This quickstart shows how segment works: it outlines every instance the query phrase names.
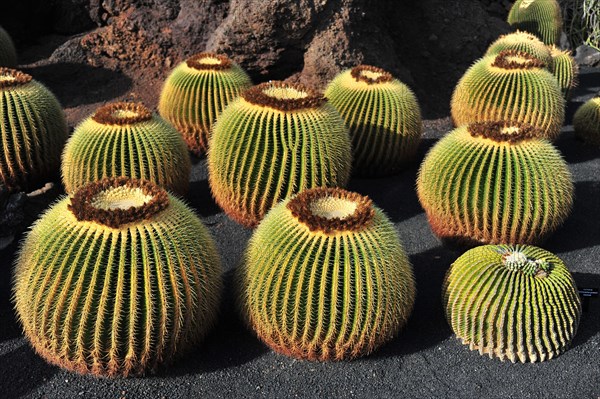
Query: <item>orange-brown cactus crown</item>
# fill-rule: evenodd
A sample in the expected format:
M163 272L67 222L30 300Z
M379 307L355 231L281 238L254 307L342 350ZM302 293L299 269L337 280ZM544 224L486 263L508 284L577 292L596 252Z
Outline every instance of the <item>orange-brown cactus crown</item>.
M315 188L303 191L289 201L287 207L295 218L314 232L332 233L339 232L359 231L369 224L375 215L373 204L369 197L337 188Z
M226 56L222 54L218 54L211 52L202 52L189 57L186 61L187 66L194 69L201 71L211 70L215 71L219 71L226 70L231 68L232 64L231 60Z
M358 82L362 81L370 85L375 84L387 82L391 81L393 78L391 74L383 69L374 66L366 65L360 65L351 69L351 76Z
M32 80L32 76L21 71L9 68L4 67L0 67L0 89L10 88L26 84Z
M537 58L523 51L511 50L503 50L495 58L492 64L492 66L507 70L527 70L537 68L545 68L546 64Z
M271 81L251 87L240 95L248 102L259 106L268 107L282 111L291 111L303 109L317 108L324 104L327 100L323 95L301 84L295 84L279 81Z
M472 137L483 137L501 143L517 143L524 140L533 138L542 137L543 133L540 129L528 124L514 121L487 121L485 122L475 122L468 125L467 128Z
M110 177L85 185L74 194L68 207L78 221L91 221L114 228L134 222L146 220L166 209L169 205L169 198L167 192L159 186L146 180L130 179L126 177Z
M108 125L129 125L138 123L152 119L152 112L141 103L117 102L104 105L97 110L92 117L93 120L101 124Z

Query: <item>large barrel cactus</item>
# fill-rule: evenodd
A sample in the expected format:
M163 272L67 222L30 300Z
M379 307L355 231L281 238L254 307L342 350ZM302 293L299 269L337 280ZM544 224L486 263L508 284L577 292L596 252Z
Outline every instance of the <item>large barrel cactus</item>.
M72 193L85 184L107 177L123 176L148 180L179 194L185 194L188 188L191 169L191 164L186 146L181 136L171 125L139 103L126 103L118 102L102 106L92 115L78 125L66 145L62 159L62 179L67 192Z
M110 376L136 375L155 370L161 363L169 362L200 341L215 321L219 304L221 285L221 267L215 244L207 229L187 206L154 183L123 178L108 178L82 187L72 198L62 199L51 207L35 224L23 243L15 269L14 294L16 309L26 335L35 350L49 362L76 372Z
M325 95L342 116L349 130L352 141L353 155L353 173L357 175L383 175L396 173L413 159L419 144L422 132L422 124L419 106L414 93L405 85L383 69L366 65L361 65L338 74L328 86Z
M304 191L290 199L283 201L270 211L252 236L238 272L239 299L245 318L261 339L276 351L294 357L315 360L336 360L349 359L368 354L393 337L406 322L412 310L415 296L415 286L412 268L401 244L394 226L369 198L337 188L317 188Z
M562 27L562 18L559 3L555 0L516 0L508 14L507 22L515 28L532 33L539 37L545 44L550 45L559 43Z
M0 183L11 189L29 190L46 179L58 173L61 153L67 139L68 131L66 120L62 109L56 97L42 84L32 79L30 75L13 69L5 68L0 68L0 143L2 143L2 156L0 156Z
M518 31L501 36L489 46L484 56L493 55L498 55L500 52L508 50L513 50L526 53L538 59L544 63L551 72L553 69L553 59L549 47L545 44L536 36L528 32L516 30Z
M351 145L347 130L340 115L325 97L304 86L274 81L255 86L247 90L224 110L215 126L211 140L208 156L209 184L217 202L231 218L249 227L255 226L272 206L281 200L307 188L326 186L333 187L345 185L349 178L351 163Z
M600 95L599 95L589 100L578 108L573 118L574 131L576 136L596 146L600 146Z
M417 179L417 191L419 199L428 217L432 229L440 238L466 243L538 243L558 228L570 213L573 201L574 186L566 163L553 145L545 139L536 138L540 134L535 127L514 122L480 122L459 127L444 137L430 150L422 164Z
M571 54L570 50L562 50L557 47L552 45L553 46L549 46L550 52L553 59L553 74L557 80L564 97L567 101L570 98L571 90L577 86L579 69L578 65Z
M13 42L9 34L0 26L0 67L9 67L14 68L17 64L17 56L15 47Z
M559 135L564 119L565 102L555 77L546 69L546 65L538 59L526 53L513 50L505 50L496 55L487 56L477 61L470 67L459 81L454 91L451 102L451 112L454 123L458 126L472 122L510 120L530 124L540 128L544 136L554 140Z
M569 271L561 260L553 254L538 247L523 245L485 245L470 250L457 259L447 273L443 287L443 302L447 319L457 337L472 350L503 360L526 362L546 361L565 351L576 333L581 313L581 304L575 284Z
M206 152L212 127L218 116L227 105L231 101L243 91L252 85L250 78L241 67L224 55L206 52L194 55L176 67L165 81L161 94L158 108L161 115L175 126L182 134L190 149L196 156Z

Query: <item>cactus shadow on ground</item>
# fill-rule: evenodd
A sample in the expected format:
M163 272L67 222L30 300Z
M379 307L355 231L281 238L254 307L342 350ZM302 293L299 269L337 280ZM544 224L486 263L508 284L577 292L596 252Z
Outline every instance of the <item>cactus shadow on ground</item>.
M58 368L47 363L33 351L33 349L23 340L21 344L5 354L0 355L0 363L4 365L2 373L2 378L0 382L0 390L3 398L19 398L23 397L42 386L58 372Z
M577 164L600 158L600 147L595 146L585 142L580 138L574 135L573 130L569 129L570 130L563 130L559 138L555 143L558 148L561 152L565 160L570 164Z
M194 208L197 213L202 217L214 216L222 211L212 197L209 185L208 180L202 180L198 181L191 181L189 191L186 197L186 202Z
M595 95L600 93L600 71L598 68L582 67L578 78L579 82L577 86L573 91L571 101L567 102L567 106L565 112L565 125L571 125L575 113L580 106Z

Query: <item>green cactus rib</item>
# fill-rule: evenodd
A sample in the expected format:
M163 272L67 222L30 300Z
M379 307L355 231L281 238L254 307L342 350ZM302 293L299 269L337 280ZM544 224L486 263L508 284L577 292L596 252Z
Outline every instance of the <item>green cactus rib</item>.
M470 67L459 81L454 91L451 102L451 115L456 126L473 122L511 120L538 126L546 137L553 140L559 135L564 119L565 102L558 83L552 74L545 68L542 62L526 53L513 50L505 50L496 55L487 56L477 61Z
M571 94L571 90L577 86L579 69L577 64L572 56L570 51L566 50L561 50L555 46L549 46L550 51L553 58L554 69L553 74L558 82L564 98L568 100Z
M0 26L0 67L7 67L14 68L17 64L17 55L15 47L13 42L9 34Z
M72 199L64 198L56 203L36 222L24 241L15 267L14 284L14 300L17 313L26 335L36 352L48 361L72 371L107 376L125 376L142 374L172 360L197 343L215 322L221 290L221 267L215 244L207 229L187 206L158 187L147 182L142 185L133 179L132 187L122 179L105 180L81 188ZM90 196L103 186L98 199ZM150 192L145 191L144 185L154 187Z
M484 56L497 55L501 52L507 50L514 50L527 53L543 62L547 67L549 71L553 72L554 68L553 59L550 49L536 36L528 32L516 30L518 31L501 36L489 46Z
M387 218L368 198L339 189L317 188L304 191L291 199L284 200L270 211L252 236L237 274L238 297L244 317L260 339L276 351L292 357L321 361L350 359L368 354L395 336L411 314L415 296L415 284L412 269L393 224Z
M352 141L353 155L353 173L357 175L376 176L396 173L414 158L422 133L422 124L419 106L414 93L404 84L382 69L366 65L362 65L338 74L329 84L325 93L330 102L340 113L349 130ZM372 80L369 76L375 77L378 81Z
M187 148L181 136L171 125L139 103L110 103L100 108L92 115L79 124L68 141L63 152L61 169L63 183L67 193L72 193L87 183L107 177L124 176L149 180L181 195L185 194L188 190L191 165Z
M539 37L546 45L559 44L562 28L562 18L559 3L555 0L517 0L513 5L508 15L507 22L515 28L532 33Z
M504 123L481 122L459 127L440 140L427 154L420 168L417 179L417 193L434 233L442 238L470 243L539 243L560 226L570 213L572 207L574 188L571 175L567 165L553 145L546 140L534 137L538 134L533 127L508 122Z
M488 354L490 358L496 357L503 361L507 359L513 362L533 362L549 360L565 351L576 333L581 313L581 306L576 287L569 271L558 257L541 248L524 245L485 245L470 250L457 259L447 273L444 282L442 296L447 319L457 337L472 350L478 350L482 355Z
M189 148L196 156L206 152L211 130L218 116L227 105L243 91L252 85L250 78L242 68L223 55L211 53L200 53L186 60L174 69L165 82L161 93L158 107L160 115L173 124L183 136Z
M0 152L0 183L11 189L29 190L58 171L60 163L60 156L68 134L67 123L61 107L55 96L42 84L32 79L30 75L13 69L0 68L0 144L2 148Z
M573 122L575 135L585 141L597 146L600 146L600 95L594 98L589 100L578 108L573 118Z
M247 90L224 110L216 124L211 138L208 157L209 183L215 200L231 218L248 227L253 227L261 220L269 209L279 201L307 188L326 186L344 186L349 179L351 163L351 146L348 133L338 112L324 98L304 86L278 82L267 82Z

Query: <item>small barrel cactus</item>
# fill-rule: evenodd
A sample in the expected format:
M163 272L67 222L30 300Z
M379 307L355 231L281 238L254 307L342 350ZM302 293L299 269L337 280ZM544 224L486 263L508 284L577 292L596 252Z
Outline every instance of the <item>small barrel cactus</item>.
M252 84L251 80L241 67L224 55L211 53L200 53L189 58L174 69L165 82L161 94L158 108L160 115L169 121L180 131L188 145L189 149L196 155L205 154L213 124L226 105Z
M345 71L334 78L327 88L325 94L329 101L340 113L349 129L353 151L353 173L357 175L383 175L396 173L414 158L422 133L422 124L420 110L416 97L408 87L381 68L365 65L361 65Z
M444 137L430 150L422 164L417 179L417 193L434 233L442 238L467 244L476 243L538 243L559 227L570 213L573 201L574 186L566 163L552 144L544 139L540 139L536 128L515 122L480 122L459 127Z
M554 139L559 135L564 119L565 102L557 82L553 75L547 70L545 64L527 53L511 50L505 50L496 55L486 56L473 64L459 81L452 96L451 107L452 118L457 126L473 122L507 120L512 120L533 125L539 127L546 138Z
M305 189L324 186L333 187L345 186L349 178L351 165L351 146L348 132L340 115L325 97L304 86L275 81L261 84L248 89L225 109L216 124L211 139L208 157L209 182L215 200L232 219L248 227L254 227L277 202Z
M529 32L536 35L547 45L558 44L562 30L562 18L559 3L555 0L516 0L508 14L507 22L515 28Z
M61 153L68 136L68 130L66 120L62 109L56 97L43 85L35 80L29 75L14 69L0 68L0 142L3 148L3 156L0 156L0 183L12 190L28 190L33 188L43 180L51 177L59 171Z
M238 272L239 300L245 319L263 341L276 351L292 357L321 361L349 359L368 354L393 337L406 322L411 313L415 297L415 286L412 268L401 244L394 226L369 198L337 188L316 188L307 190L278 204L270 211L252 236Z
M13 42L9 34L0 26L0 67L15 67L17 64L17 56L15 47Z
M497 55L501 52L507 50L513 50L526 53L540 60L547 66L548 70L553 71L553 58L550 50L538 37L528 32L518 30L515 32L500 36L496 41L491 44L485 54L485 56L493 55Z
M24 242L15 268L14 289L15 306L26 336L36 351L49 362L76 372L110 376L138 375L155 369L162 363L168 362L198 342L215 322L221 291L221 267L215 244L207 229L187 206L158 186L150 182L123 178L108 178L83 186L72 198L62 199L50 208L34 225Z
M102 106L92 115L78 125L66 145L62 159L62 178L67 193L72 193L87 183L107 177L123 176L148 180L176 193L183 194L187 192L191 170L191 164L186 146L181 136L171 125L139 103L126 103L118 102Z
M549 46L550 52L553 59L553 74L558 82L564 97L567 101L570 97L571 90L577 86L578 82L578 76L579 70L578 65L572 56L570 51L566 50L562 50L555 46Z
M599 95L580 106L576 112L573 118L574 131L576 136L596 146L600 146L600 95Z
M472 350L478 350L480 354L511 361L532 362L549 360L565 351L576 333L581 313L581 304L575 284L569 271L561 260L553 254L541 248L525 245L485 245L469 250L457 259L447 273L444 281L442 297L447 319L457 337Z

